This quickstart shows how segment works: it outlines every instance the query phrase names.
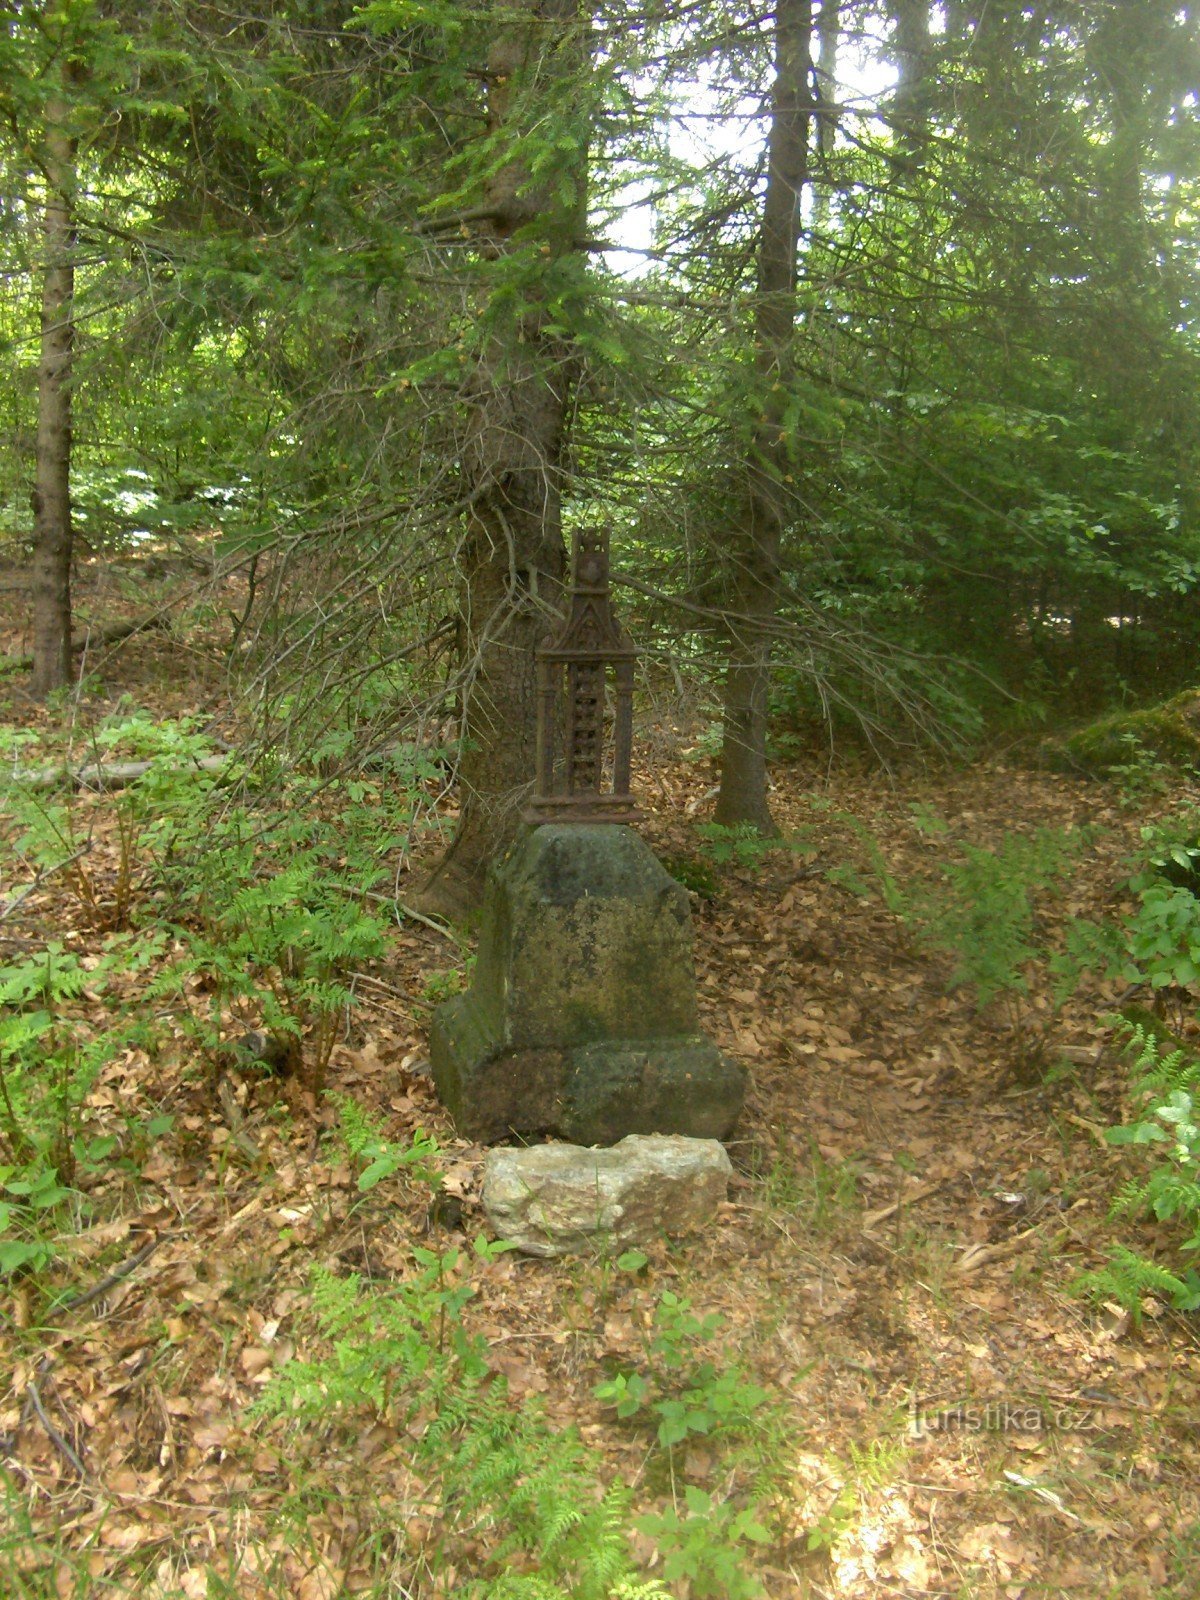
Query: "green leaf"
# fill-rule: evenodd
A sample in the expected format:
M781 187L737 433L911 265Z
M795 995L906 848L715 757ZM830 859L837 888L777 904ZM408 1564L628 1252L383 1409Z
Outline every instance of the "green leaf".
M0 1241L0 1272L8 1274L28 1266L43 1266L53 1257L52 1247L42 1242L10 1241Z

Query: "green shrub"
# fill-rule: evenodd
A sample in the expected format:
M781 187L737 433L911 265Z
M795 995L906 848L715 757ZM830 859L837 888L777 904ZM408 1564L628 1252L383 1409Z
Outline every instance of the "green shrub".
M1185 993L1200 980L1200 901L1194 892L1200 885L1197 870L1200 848L1196 843L1197 817L1189 810L1166 822L1142 828L1142 855L1127 883L1136 901L1136 909L1121 922L1093 923L1078 921L1068 929L1067 948L1055 964L1060 980L1060 992L1068 992L1082 971L1093 970L1107 979L1121 977L1128 983L1148 985L1155 992L1172 989Z
M284 1046L287 1069L300 1072L314 1096L322 1093L330 1055L355 999L351 981L357 969L386 954L387 898L373 892L385 857L399 842L394 814L369 802L379 797L372 786L346 785L348 802L335 818L318 809L318 799L330 803L330 789L296 781L275 796L272 810L259 809L250 796L206 795L177 817L157 856L158 916L171 917L175 946L170 966L157 980L152 994L174 1001L184 1030L214 1065L222 1058L230 1033L260 1028Z
M358 1179L358 1189L363 1192L371 1190L381 1182L402 1172L436 1192L441 1186L441 1173L432 1163L442 1151L435 1137L419 1128L407 1145L397 1145L386 1140L377 1126L357 1102L346 1095L338 1100L339 1119L338 1134L350 1157L363 1167Z
M741 1364L698 1359L698 1347L711 1340L721 1325L717 1315L697 1316L689 1301L668 1291L663 1293L654 1314L654 1332L646 1348L650 1377L634 1372L621 1372L596 1387L595 1394L604 1403L614 1405L618 1417L625 1421L645 1412L654 1421L659 1444L669 1450L693 1435L726 1435L750 1428L755 1414L768 1402L767 1392L751 1381Z
M691 892L706 900L713 900L719 892L719 882L712 862L697 855L674 855L662 857L662 864L668 873Z
M701 852L714 867L732 867L742 871L756 871L771 852L790 848L786 841L763 833L751 823L725 825L715 822L707 822L699 825L697 832L703 841Z
M746 1567L750 1546L771 1544L773 1538L752 1508L739 1509L689 1483L683 1487L684 1513L673 1506L660 1513L647 1513L637 1519L637 1529L652 1539L662 1554L664 1575L669 1582L686 1581L692 1595L730 1600L751 1600L762 1592L762 1582Z
M867 856L863 868L847 862L829 870L827 877L854 893L868 896L873 887L862 871L870 870L883 902L909 929L917 946L953 957L950 987L969 987L979 1010L1002 998L1016 1028L1023 1022L1020 1000L1028 993L1027 964L1049 957L1035 930L1036 898L1065 873L1080 844L1077 837L1044 828L1031 835L1005 834L992 849L953 839L946 821L922 809L914 817L916 826L937 841L941 855L935 874L902 882L894 875L877 842L862 824L852 823Z
M206 924L202 929L178 928L178 948L171 966L154 991L182 1003L184 1028L212 1060L219 1058L233 1018L242 1028L257 1024L287 1047L289 1070L301 1071L314 1097L323 1092L326 1069L344 1017L354 999L348 980L359 966L386 953L382 918L359 905L336 881L323 876L316 852L295 854L284 869L233 886L223 903L214 896L205 902ZM208 1002L202 1013L195 1006L196 977Z
M1077 848L1076 841L1053 830L1043 829L1030 836L1006 835L993 850L962 842L956 846L960 858L943 861L939 878L911 890L908 916L915 922L921 942L954 957L951 986L968 986L981 1010L999 995L1011 1003L1029 991L1024 967L1046 954L1034 935L1034 898L1062 876Z
M115 825L116 872L98 873L89 860L97 811L81 807L77 799L49 796L12 778L3 787L4 806L14 826L16 852L31 873L57 875L83 906L107 926L119 929L128 927L138 885L150 877L178 835L197 834L196 816L203 812L214 789L230 775L204 771L197 763L213 753L211 742L187 720L155 722L140 714L112 717L93 732L88 761L143 759L150 763L145 773L107 799Z

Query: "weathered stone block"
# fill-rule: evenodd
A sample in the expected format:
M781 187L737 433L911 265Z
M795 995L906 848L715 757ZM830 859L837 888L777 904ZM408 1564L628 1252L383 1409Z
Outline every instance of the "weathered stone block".
M431 1059L438 1089L462 1134L488 1142L508 1136L554 1133L582 1144L611 1143L630 1133L671 1133L722 1138L734 1124L744 1095L744 1073L699 1032L691 951L691 922L686 890L668 875L640 837L626 826L546 825L526 831L488 882L474 983L468 992L436 1009L431 1035Z
M546 1257L581 1249L618 1248L647 1243L663 1234L680 1235L705 1226L726 1194L732 1168L723 1147L715 1140L632 1135L609 1149L590 1149L564 1143L492 1150L486 1158L482 1195L484 1209L495 1232L526 1253Z

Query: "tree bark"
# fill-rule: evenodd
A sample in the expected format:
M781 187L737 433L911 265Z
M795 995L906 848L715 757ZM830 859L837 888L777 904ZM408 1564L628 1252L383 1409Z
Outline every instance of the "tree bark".
M758 255L755 315L755 358L760 416L751 439L745 466L748 493L745 526L734 542L730 606L730 638L725 688L721 781L714 818L724 825L748 823L765 833L777 833L767 798L766 740L773 625L776 613L782 536L788 512L787 478L789 457L785 423L793 356L801 197L808 174L810 126L816 109L812 80L812 0L779 0L774 21L774 74L766 183Z
M1099 14L1087 38L1086 52L1111 116L1111 124L1103 166L1107 168L1102 225L1113 250L1115 288L1135 295L1147 279L1151 249L1143 195L1143 170L1150 129L1150 85L1157 72L1162 71L1172 35L1169 21L1175 8L1161 0L1140 7L1116 8Z
M907 148L909 169L915 168L923 155L929 129L932 84L931 80L933 41L931 30L930 0L892 0L891 10L895 26L892 51L898 70L898 78L892 102L893 131L898 142Z
M840 37L840 0L823 0L817 20L818 48L816 78L818 111L817 128L817 144L822 156L827 157L832 152L838 124L838 107L837 72Z
M562 524L567 418L578 366L572 339L563 330L563 305L578 291L586 213L586 95L580 86L587 59L585 13L579 0L506 0L487 63L489 136L502 139L513 154L486 182L481 208L483 253L496 265L495 292L481 310L490 325L468 393L469 417L459 459L472 506L462 548L462 606L465 674L459 820L450 848L422 892L422 903L449 916L460 915L479 900L489 860L511 838L534 771L536 720L535 651L561 606L565 565ZM560 124L568 105L576 132L543 176L531 178L530 163L548 116ZM518 305L506 310L515 265L522 266Z
M45 193L42 227L44 249L35 459L33 584L33 692L39 699L68 684L71 674L71 584L72 528L70 489L74 273L74 142L67 128L68 108L61 96L46 101L43 146Z

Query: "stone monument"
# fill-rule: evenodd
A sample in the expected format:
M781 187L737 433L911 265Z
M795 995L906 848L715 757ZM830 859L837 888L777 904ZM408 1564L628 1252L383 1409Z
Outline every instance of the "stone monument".
M486 1142L548 1133L582 1145L611 1145L631 1134L674 1134L720 1139L729 1132L742 1106L745 1073L701 1033L696 1003L689 897L628 824L639 815L629 793L634 649L613 615L609 593L607 540L589 532L577 537L569 614L562 630L540 650L537 788L519 837L488 878L474 981L469 991L436 1008L430 1037L434 1080L462 1135ZM604 738L609 673L616 689L613 738Z

